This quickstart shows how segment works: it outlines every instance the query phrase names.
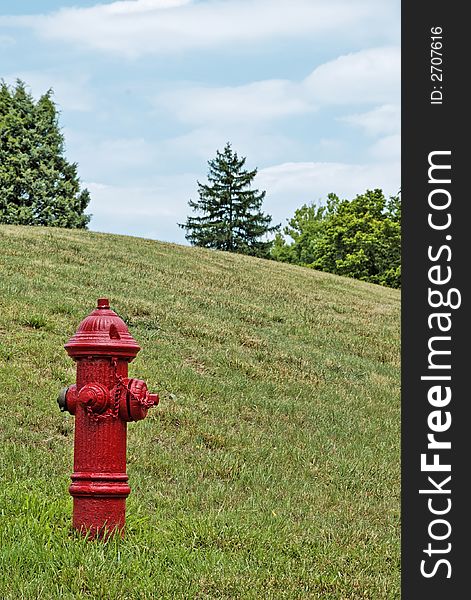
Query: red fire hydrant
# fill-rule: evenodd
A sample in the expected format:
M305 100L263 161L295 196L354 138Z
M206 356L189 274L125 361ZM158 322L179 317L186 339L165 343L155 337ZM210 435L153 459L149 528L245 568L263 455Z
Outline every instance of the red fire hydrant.
M134 359L140 349L121 318L110 308L108 299L98 299L97 308L81 322L76 333L64 347L77 364L77 383L61 390L58 400L60 409L75 415L74 470L69 490L73 498L73 527L84 533L88 533L93 538L117 530L122 532L125 524L125 501L130 492L126 470L126 444L127 422L141 420L145 417L149 408L158 404L158 395L149 393L145 381L128 378L128 363Z

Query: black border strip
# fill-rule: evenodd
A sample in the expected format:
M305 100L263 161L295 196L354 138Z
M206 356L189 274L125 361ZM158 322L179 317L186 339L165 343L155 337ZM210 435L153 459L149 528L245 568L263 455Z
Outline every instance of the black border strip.
M468 516L471 446L471 399L467 387L466 370L471 371L471 353L467 348L467 339L471 332L466 291L467 262L471 260L471 228L467 219L471 202L467 179L471 169L468 164L470 153L465 144L469 136L470 104L465 90L469 71L467 60L471 26L464 16L465 4L432 0L424 1L402 2L402 187L403 211L402 380L402 600L461 599L469 595L468 581L471 534L471 522ZM445 294L454 287L451 304L457 304L461 295L461 305L455 308L430 306L429 287ZM432 45L432 28L442 28L441 62L437 53L432 65ZM421 471L421 456L425 452L427 465L437 459L441 465L450 465L450 471ZM436 440L451 442L451 448L427 449L428 435L433 433ZM449 331L438 331L438 318L429 319L433 312L449 313L440 322L444 329L451 324ZM428 174L429 161L451 165L451 170L437 169ZM451 222L446 229L434 229L428 222L430 212L432 223L444 225L450 214ZM430 203L447 204L449 194L450 206L442 210L431 208ZM450 354L430 355L430 342L433 349L449 350ZM451 389L450 402L442 401L446 386ZM431 278L445 279L451 273L448 283L431 283ZM452 379L431 380L420 378L438 375ZM435 336L447 336L451 339L430 339ZM432 301L439 305L439 297L436 293ZM429 493L419 493L420 489L433 490ZM432 72L443 76L431 78ZM436 385L435 393L428 391Z

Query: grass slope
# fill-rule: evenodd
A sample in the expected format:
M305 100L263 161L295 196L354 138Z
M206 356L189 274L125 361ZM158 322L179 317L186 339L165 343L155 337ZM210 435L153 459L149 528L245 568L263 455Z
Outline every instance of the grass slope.
M0 226L0 597L4 600L21 598L180 599L260 599L309 598L345 600L399 598L399 292L298 267L229 254L121 236L54 229ZM144 378L161 396L161 405L144 421L129 425L128 470L132 492L128 500L126 538L105 543L85 542L70 529L72 501L67 492L72 465L74 417L60 413L55 402L59 388L75 382L75 367L62 347L101 296L107 296L143 348L130 367L131 376Z

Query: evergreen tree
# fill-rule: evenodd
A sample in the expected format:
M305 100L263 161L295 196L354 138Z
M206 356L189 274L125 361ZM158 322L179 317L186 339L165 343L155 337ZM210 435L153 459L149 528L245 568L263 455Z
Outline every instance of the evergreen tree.
M266 235L277 230L280 226L270 226L272 216L261 213L262 202L267 192L249 189L258 169L250 171L243 169L246 160L245 156L241 158L232 149L230 143L227 143L222 153L218 151L215 159L209 161L208 185L198 182L199 201L189 201L189 205L193 211L201 215L188 217L186 223L178 225L187 230L186 239L193 245L268 258L273 241L266 241Z
M80 184L75 163L68 163L64 156L64 139L59 127L57 110L52 98L51 89L36 102L26 90L24 83L18 80L15 86L10 89L4 81L0 82L0 223L53 226L72 228L86 228L91 216L83 214L90 200L88 189L80 190Z

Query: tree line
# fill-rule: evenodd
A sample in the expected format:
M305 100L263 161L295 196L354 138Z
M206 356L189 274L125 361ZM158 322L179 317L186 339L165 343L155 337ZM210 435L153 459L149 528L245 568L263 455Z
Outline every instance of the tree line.
M209 161L208 185L198 182L199 201L189 201L190 208L197 216L189 216L184 224L179 225L186 230L186 239L193 245L246 254L281 261L396 288L401 286L401 194L386 199L381 189L368 190L351 200L341 199L333 193L328 195L325 204L311 204L300 207L281 232L281 225L271 225L272 217L261 211L265 192L250 188L258 170L244 170L246 158L239 158L228 142L222 153L217 151L216 157ZM276 233L274 239L268 239L271 233Z
M299 207L284 227L272 224L272 217L261 210L267 192L252 188L258 169L245 169L246 157L240 157L228 142L208 163L207 183L197 182L199 200L188 201L192 214L179 226L186 230L185 236L191 245L239 253L290 263L392 287L400 287L401 275L400 237L401 231L401 194L386 199L381 189L367 190L349 201L330 193L325 201ZM76 164L66 161L64 139L59 126L58 112L50 90L35 101L23 82L19 81L11 88L4 82L0 82L0 223L86 228L91 218L85 212L90 200L89 191L81 187Z

